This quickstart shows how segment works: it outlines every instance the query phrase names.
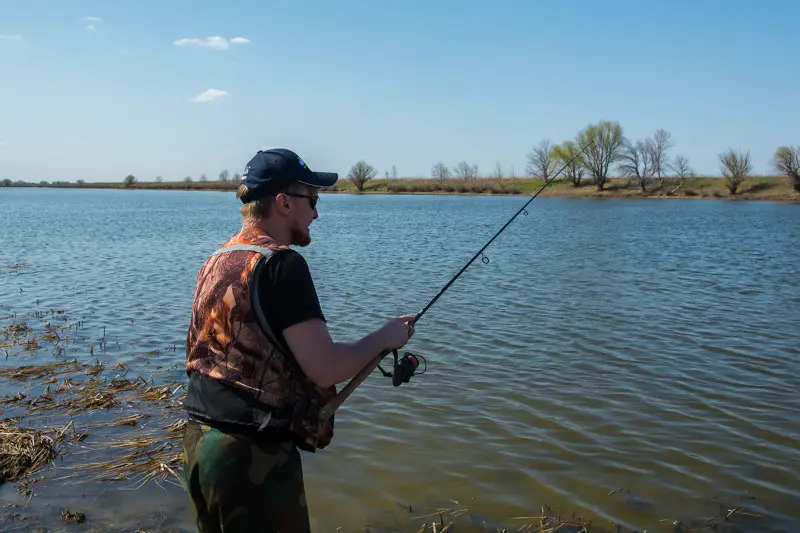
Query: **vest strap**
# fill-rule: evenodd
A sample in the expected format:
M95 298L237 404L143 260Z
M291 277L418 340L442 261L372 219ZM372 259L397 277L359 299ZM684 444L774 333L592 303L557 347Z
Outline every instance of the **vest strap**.
M255 245L243 244L239 244L237 245L233 245L221 248L218 249L211 254L212 256L234 251L249 251L256 252L262 254L265 258L269 258L274 252L270 249L265 247L260 247Z

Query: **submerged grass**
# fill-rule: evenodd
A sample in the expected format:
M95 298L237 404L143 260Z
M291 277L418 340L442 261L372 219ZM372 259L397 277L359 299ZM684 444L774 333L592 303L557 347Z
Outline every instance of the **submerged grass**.
M55 458L61 457L54 480L69 483L112 483L138 489L151 482L158 486L169 484L184 487L181 473L183 432L187 422L172 410L182 405L183 387L181 383L165 381L157 383L153 377L127 377L129 367L121 363L109 366L94 356L93 344L89 347L86 362L60 359L64 351L55 348L74 344L77 337L68 334L77 324L66 324L55 329L48 320L54 316L61 317L63 312L54 309L51 313L28 313L22 322L17 315L11 314L0 320L11 321L3 330L7 366L0 368L0 378L22 389L0 398L0 412L11 410L16 416L0 420L0 483L16 482L21 493L33 497L34 476L48 466L55 467ZM454 506L433 508L421 513L409 509L401 521L391 526L367 526L359 531L437 533L482 529L486 530L549 533L627 533L632 531L612 522L592 520L543 505L532 515L505 518L503 527L454 500ZM761 530L751 525L765 517L741 505L721 505L717 515L687 519L663 519L659 531L698 531L732 532ZM28 356L34 353L55 359L48 363L13 365L13 356ZM65 509L62 518L65 522L84 522L86 515ZM107 341L104 331L101 347ZM54 347L47 354L47 343Z

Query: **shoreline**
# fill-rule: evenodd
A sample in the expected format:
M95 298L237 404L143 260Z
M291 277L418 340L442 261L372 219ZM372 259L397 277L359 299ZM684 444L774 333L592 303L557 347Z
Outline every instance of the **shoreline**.
M578 187L564 180L553 181L540 192L542 197L580 198L649 199L713 199L739 201L773 201L791 203L800 203L800 192L793 190L789 179L782 176L761 176L749 178L741 184L736 194L730 194L722 177L687 178L681 182L675 178L666 178L661 185L654 179L644 191L627 178L608 178L603 190L599 190L593 183L581 183ZM501 178L451 179L442 182L430 179L415 178L379 179L368 182L360 192L347 178L341 179L333 188L324 190L325 194L441 195L472 196L528 196L537 192L545 184L544 180L532 178ZM16 182L4 186L10 188L118 189L125 190L203 191L234 192L239 184L235 181L181 182L164 182L146 181L127 184L121 182L106 182L72 183L68 182L36 183Z

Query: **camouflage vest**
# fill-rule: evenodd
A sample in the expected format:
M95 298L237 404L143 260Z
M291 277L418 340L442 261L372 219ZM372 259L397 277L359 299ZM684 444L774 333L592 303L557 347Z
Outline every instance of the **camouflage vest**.
M270 259L272 254L289 248L278 244L259 229L247 225L210 256L200 269L195 290L191 320L187 336L186 357L186 374L195 372L248 392L258 402L265 404L271 409L256 410L254 423L261 428L289 429L309 451L325 448L332 439L334 418L322 422L318 417L319 411L336 393L335 385L323 390L306 376L292 355L285 352L275 337L258 305L253 305L253 297L258 295L257 278L252 274Z

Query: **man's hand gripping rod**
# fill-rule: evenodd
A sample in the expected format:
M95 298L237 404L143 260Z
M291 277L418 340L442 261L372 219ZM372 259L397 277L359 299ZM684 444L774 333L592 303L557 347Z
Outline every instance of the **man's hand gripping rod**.
M434 303L474 261L477 257L481 256L484 263L488 263L488 259L483 254L484 250L494 241L519 214L523 212L527 215L526 206L534 199L566 168L595 142L591 141L586 145L570 160L566 163L548 180L544 184L506 223L461 269L415 317L411 325L412 329L417 322ZM379 365L386 356L393 352L392 350L385 350L353 377L348 384L331 399L320 411L320 419L328 420L350 395Z

